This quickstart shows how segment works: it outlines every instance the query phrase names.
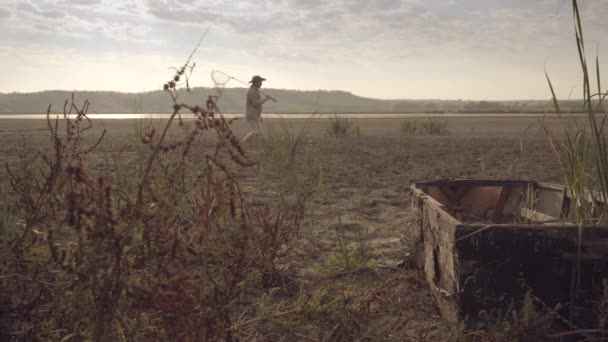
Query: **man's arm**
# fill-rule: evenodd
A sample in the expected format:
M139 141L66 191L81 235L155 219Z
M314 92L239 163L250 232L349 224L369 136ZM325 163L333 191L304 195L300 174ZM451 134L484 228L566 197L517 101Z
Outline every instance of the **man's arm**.
M259 107L271 97L267 95L263 98L265 99L260 99L260 93L256 91L251 91L247 93L247 98L250 104L251 103L254 107Z
M259 92L250 91L247 95L248 96L248 100L253 106L258 107L258 108L270 98L267 94L264 99L262 99L261 101Z

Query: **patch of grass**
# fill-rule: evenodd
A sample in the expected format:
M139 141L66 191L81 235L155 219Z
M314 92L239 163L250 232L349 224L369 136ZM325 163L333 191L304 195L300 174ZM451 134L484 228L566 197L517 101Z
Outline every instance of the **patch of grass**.
M537 300L530 290L518 303L513 303L503 312L494 312L480 311L478 321L483 327L476 330L466 330L462 324L455 326L449 334L448 340L457 341L497 341L501 342L514 341L540 341L544 340L554 327L556 317L555 313L560 307L550 309L539 307Z
M349 242L345 235L344 230L340 228L335 228L338 244L338 248L329 255L328 261L330 273L335 275L344 274L350 274L374 268L377 264L377 261L369 255L370 248L367 231L364 233L357 232L354 242Z
M578 224L577 253L570 285L571 301L569 309L571 318L577 309L576 294L580 291L583 230L586 225L600 224L604 225L608 223L608 211L605 206L608 201L608 147L605 132L606 116L600 115L603 103L608 95L608 91L602 90L600 75L599 55L595 59L595 76L590 70L587 58L578 1L573 0L572 5L577 52L582 73L583 104L585 115L585 122L580 122L570 114L563 141L558 141L544 124L543 125L549 144L560 166L560 171L571 203L564 216ZM599 329L587 333L604 333L606 283L602 281L604 292L597 312ZM561 116L562 112L556 93L548 73L544 71L556 113ZM597 91L592 90L591 76L596 78ZM579 334L576 330L561 336L574 335ZM582 334L590 340L589 335Z
M322 187L324 170L324 164L321 158L313 158L313 160L305 161L305 154L308 143L308 138L309 122L304 123L300 128L296 129L288 126L287 121L283 121L278 129L274 129L266 136L260 157L260 168L266 178L276 175L280 180L284 190L292 190L297 188L303 182L307 182L318 187ZM316 119L313 115L309 120Z
M390 277L372 288L365 288L346 279L335 279L307 291L302 290L291 300L286 300L278 294L278 290L271 291L269 295L264 298L261 309L263 320L257 320L253 323L265 326L265 328L241 325L254 333L259 331L275 334L277 340L284 339L324 341L369 341L384 340L396 331L405 328L409 320L401 313L402 306L398 305L399 297L404 295L397 290L391 293L399 279L395 277ZM397 336L394 340L401 340Z
M0 184L0 238L6 237L8 238L15 230L15 225L17 224L17 220L16 209L14 205L10 200L4 184Z
M580 123L572 115L565 132L566 136L564 141L560 142L556 140L546 126L544 126L547 138L561 169L562 177L571 201L568 217L579 223L585 222L603 224L608 223L608 213L604 203L608 203L608 147L604 130L606 120L605 116L600 117L596 116L608 94L608 91L601 90L599 58L597 55L595 61L597 88L597 92L592 91L591 75L586 57L585 45L580 14L577 0L572 0L575 25L575 34L580 66L582 70L584 109L586 116L586 122ZM545 72L554 107L558 115L562 114L559 102L549 75Z
M401 133L403 136L414 135L418 133L419 133L419 129L418 120L416 119L406 119L401 122Z
M351 127L353 123L347 117L335 114L329 118L328 134L332 137L336 137L339 138L348 136L350 133Z
M401 133L403 136L418 135L445 135L449 133L447 120L436 117L431 117L424 119L406 119L401 122Z
M390 158L392 168L396 167L398 163L403 162L408 160L409 156L407 146L405 141L400 141L396 144L393 144L389 149Z
M597 313L598 321L598 328L604 330L608 327L608 279L602 279L602 295L596 309ZM608 334L605 333L603 337L608 337Z
M420 123L422 134L433 135L445 135L449 133L448 128L448 123L446 119L442 119L437 117L430 117Z
M262 167L271 169L279 172L283 175L291 178L296 176L297 165L304 148L306 135L306 130L302 129L294 131L283 122L279 129L275 129L268 133L263 145L262 158Z

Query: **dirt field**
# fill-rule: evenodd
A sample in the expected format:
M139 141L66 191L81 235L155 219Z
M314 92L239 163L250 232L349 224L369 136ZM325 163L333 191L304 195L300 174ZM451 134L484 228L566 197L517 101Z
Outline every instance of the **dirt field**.
M265 120L266 135L290 129L294 132L305 130L305 139L297 158L302 170L312 169L323 176L318 178L309 209L309 216L304 227L304 247L291 266L295 268L305 282L316 282L315 278L326 265L324 256L336 249L339 241L337 231L348 241L364 240L373 259L377 261L377 272L347 275L352 283L370 288L386 279L393 279L395 285L383 296L390 296L395 306L386 315L402 315L405 323L394 329L395 333L387 338L397 340L438 340L448 327L443 326L429 294L415 270L399 267L410 247L407 232L412 227L408 186L417 181L456 177L501 179L529 179L560 183L559 167L551 151L538 117L508 118L479 117L447 118L449 134L441 136L405 136L401 134L401 119L358 119L353 124L359 127L360 135L352 135L342 138L332 138L327 135L328 120ZM131 120L103 120L95 123L91 136L97 136L103 127L107 130L106 137L93 155L89 166L93 169L109 171L107 162L110 155L127 161L140 141L135 135L142 123ZM16 131L44 128L45 122L41 120L7 120L0 121L0 155L3 161L10 163L16 160L23 144L33 148L49 145L47 133L43 131ZM242 171L242 184L253 201L260 199L276 200L283 189L278 175L265 171L265 164ZM545 120L545 124L557 135L563 130L566 121L553 118ZM261 155L260 147L253 144L245 147L255 159ZM245 122L237 122L234 127L236 134L242 137L246 132ZM180 129L174 129L171 134L178 135ZM331 277L326 277L321 281L332 281ZM205 141L201 141L200 148L205 148Z

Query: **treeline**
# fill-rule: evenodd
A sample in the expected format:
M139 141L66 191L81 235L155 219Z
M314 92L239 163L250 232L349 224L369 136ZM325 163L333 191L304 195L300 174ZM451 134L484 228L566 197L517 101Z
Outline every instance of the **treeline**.
M343 91L308 91L277 89L261 89L279 100L275 103L270 101L265 104L265 112L270 113L443 113L522 113L555 112L551 100L482 101L458 100L382 100L362 97ZM171 111L171 102L166 93L162 91L154 91L138 93L126 93L107 91L75 91L74 95L77 103L81 103L87 100L91 103L89 113L166 113ZM31 93L0 93L0 114L46 113L50 104L52 113L62 113L65 100L73 96L71 91L44 91ZM244 113L246 88L232 88L220 89L195 87L189 92L182 90L178 93L180 101L192 104L204 104L209 96L220 96L218 103L221 110L227 113ZM583 102L578 100L559 101L562 111L578 112L583 110Z

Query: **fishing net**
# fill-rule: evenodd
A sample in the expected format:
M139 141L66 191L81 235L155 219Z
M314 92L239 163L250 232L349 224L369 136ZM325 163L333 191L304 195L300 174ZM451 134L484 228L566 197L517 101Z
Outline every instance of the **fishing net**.
M234 78L227 74L223 72L217 70L213 70L211 73L211 78L214 84L214 88L216 95L218 99L222 97L224 91L227 85L230 81L234 80Z
M238 79L223 72L218 70L213 70L211 73L211 78L214 84L214 88L216 93L216 98L219 100L222 96L225 89L229 82L234 81L233 83L236 83L249 88L250 84ZM272 101L277 102L274 98L261 91L259 92L264 95L269 96Z

